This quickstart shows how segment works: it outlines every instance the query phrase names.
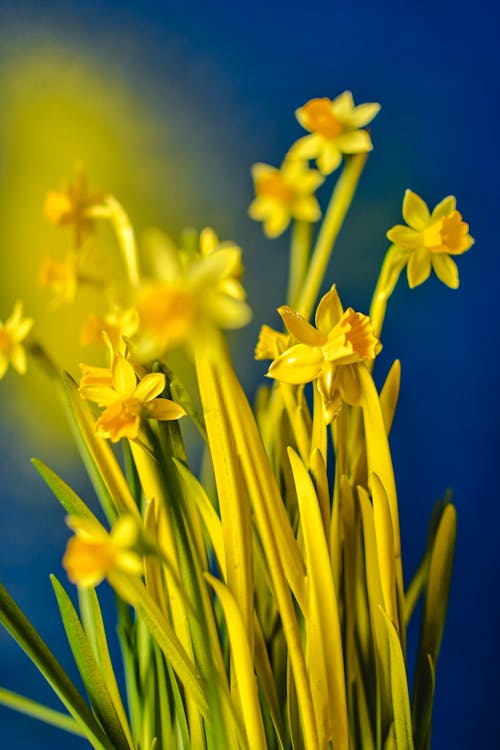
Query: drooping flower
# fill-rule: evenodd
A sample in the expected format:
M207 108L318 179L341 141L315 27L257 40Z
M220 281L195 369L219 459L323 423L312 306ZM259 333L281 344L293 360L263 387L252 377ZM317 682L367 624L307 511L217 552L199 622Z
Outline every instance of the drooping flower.
M179 251L171 241L157 233L152 255L154 279L144 284L137 294L135 305L139 315L140 329L133 342L135 351L142 361L160 356L167 350L191 340L207 340L213 328L234 329L247 325L251 317L251 311L245 300L245 292L240 280L242 272L241 249L232 242L220 242L212 229L207 228L200 233L199 252Z
M474 241L469 232L469 225L463 221L460 212L456 210L456 200L454 196L448 196L438 203L431 213L422 198L410 190L406 190L403 205L403 217L407 225L397 225L387 232L388 239L408 254L407 276L410 287L414 288L425 281L433 269L440 280L451 288L458 288L459 284L458 270L455 261L449 256L463 254L471 247Z
M252 168L252 175L254 182L256 196L249 208L249 214L252 219L263 222L264 233L269 237L276 237L284 231L292 219L310 222L317 222L321 215L320 207L314 193L324 180L321 174L317 171L309 168L305 162L287 159L279 169L263 163L257 163Z
M26 361L26 354L22 343L27 336L31 329L33 324L33 319L23 317L23 302L17 301L14 306L12 314L5 323L0 322L0 380L4 376L10 364L15 371L20 374L25 374L27 368Z
M76 535L69 540L63 560L63 564L67 572L69 580L83 588L96 586L113 571L121 571L136 576L141 575L143 570L142 559L133 549L138 537L138 526L132 517L126 516L119 518L109 534L97 521L71 516L66 519L68 524Z
M296 110L296 115L299 122L310 134L301 138L291 147L288 156L293 159L315 159L319 169L325 176L335 170L341 162L343 154L353 154L369 152L373 148L370 136L364 128L378 113L380 105L376 103L366 103L355 107L351 91L346 91L334 99L316 98L309 101L302 107Z
M112 442L117 442L122 438L134 439L138 437L141 419L171 420L178 419L186 414L183 408L169 399L159 397L165 388L165 375L161 373L149 373L139 380L132 365L123 354L117 352L114 356L111 369L103 368L83 368L84 379L79 389L81 396L105 408L96 423L96 431L99 436L111 439Z
M342 401L353 404L358 402L360 391L356 370L364 361L374 359L382 347L374 334L369 317L350 308L344 311L334 284L329 292L322 298L317 308L314 326L298 313L287 306L279 307L278 311L288 331L299 343L288 348L272 362L267 375L279 381L295 385L299 385L314 381L323 401L325 421L329 424L338 412Z
M52 222L59 226L74 225L75 233L75 245L79 249L85 236L93 232L93 221L89 214L92 208L101 204L104 198L104 193L97 191L91 193L88 189L86 176L83 166L79 164L75 169L75 177L74 182L66 182L61 191L51 191L47 194L44 206L45 216Z

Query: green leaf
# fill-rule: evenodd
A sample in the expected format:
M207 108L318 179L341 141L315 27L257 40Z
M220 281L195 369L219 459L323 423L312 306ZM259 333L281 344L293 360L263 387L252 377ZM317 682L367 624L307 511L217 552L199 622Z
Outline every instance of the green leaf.
M414 685L412 712L416 750L426 750L430 745L430 736L434 690L435 670L443 633L447 610L453 563L456 534L456 509L449 503L444 508L433 540L430 554L427 585L425 592L423 616Z
M3 688L0 688L0 704L39 720L70 733L81 736L85 736L75 720L70 716L59 711L55 710L37 702Z
M106 682L93 654L89 641L81 624L77 613L67 593L55 576L51 576L51 580L56 596L64 626L73 655L94 710L104 729L116 750L130 750L130 746L110 695Z
M45 643L3 586L0 583L0 621L37 667L54 690L75 720L95 750L114 750L113 745L103 732L84 699Z
M40 460L36 459L32 459L32 463L69 515L91 520L96 523L99 523L94 515L87 506L73 490L59 476Z

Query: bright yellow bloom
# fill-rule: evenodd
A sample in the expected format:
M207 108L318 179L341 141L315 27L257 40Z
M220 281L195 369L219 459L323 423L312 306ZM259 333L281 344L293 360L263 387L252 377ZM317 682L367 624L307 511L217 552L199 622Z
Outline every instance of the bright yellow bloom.
M118 346L122 337L128 339L135 335L139 327L139 316L136 308L128 308L124 309L117 306L103 316L92 313L87 316L82 326L80 338L82 346L87 346L92 343L104 344L103 332L106 335L114 348Z
M96 423L96 433L102 437L109 438L113 442L117 442L122 438L134 439L138 436L141 419L171 420L180 418L186 414L184 409L171 400L157 397L165 388L165 375L161 373L149 373L137 382L137 375L131 363L121 353L115 353L111 369L103 368L83 368L84 378L79 390L82 397L96 403L102 407L106 407Z
M51 191L47 194L44 206L44 213L50 221L60 226L73 224L75 229L75 244L78 249L81 245L85 235L93 232L93 223L88 214L92 208L103 203L104 193L100 192L89 193L86 176L82 166L77 164L74 183L66 182L61 191Z
M301 161L285 160L280 169L261 163L255 164L252 168L256 196L249 208L249 214L252 219L263 222L263 228L266 235L270 237L276 237L286 229L292 218L298 220L310 222L317 222L321 215L320 205L313 194L322 183L324 179L320 173L309 168L305 162Z
M137 576L142 574L143 568L141 557L132 549L138 537L138 528L132 517L122 517L115 524L109 534L98 522L70 516L66 521L76 535L69 540L63 560L63 564L71 581L82 587L92 587L97 585L113 571L122 571Z
M17 301L14 306L13 312L5 323L0 322L0 380L4 376L10 364L17 373L21 374L25 374L26 370L26 355L22 343L32 328L33 322L32 318L23 318L23 302Z
M267 325L262 325L259 335L259 338L254 353L255 359L260 360L273 359L277 357L286 349L290 346L291 338L288 334L279 332Z
M367 103L355 107L351 92L346 91L334 99L320 98L312 99L296 111L298 121L310 134L299 139L290 149L289 157L295 159L315 159L319 169L325 176L335 170L341 162L343 154L365 153L373 149L369 134L364 128L378 113L380 105L376 103Z
M39 272L38 279L38 283L42 286L47 286L51 291L54 296L53 301L54 306L64 303L72 303L75 298L78 284L77 273L77 259L73 254L64 261L59 261L52 258L45 258L42 262Z
M458 270L456 264L450 256L463 254L470 248L474 241L468 232L469 226L456 209L456 201L454 196L448 196L438 203L431 214L426 203L414 192L406 190L403 204L403 217L408 226L397 225L387 232L388 239L401 249L408 252L407 276L410 287L414 288L424 282L429 277L432 267L440 280L451 288L457 288L459 284Z
M317 309L314 327L302 316L287 306L279 307L278 311L288 331L299 343L288 348L272 362L267 375L285 383L299 385L314 381L323 400L325 420L329 424L339 411L342 401L353 404L357 403L361 393L355 369L365 360L373 360L381 348L379 340L374 336L370 318L350 308L344 311L334 284L329 292L321 300Z
M139 316L141 330L133 342L135 351L142 361L160 356L167 350L191 340L206 340L213 328L232 329L239 328L247 324L251 317L251 311L245 300L245 291L239 280L242 273L241 249L233 243L219 241L212 229L207 228L200 233L200 253L189 253L178 250L169 240L158 233L152 255L156 280L146 283L138 294L135 303Z

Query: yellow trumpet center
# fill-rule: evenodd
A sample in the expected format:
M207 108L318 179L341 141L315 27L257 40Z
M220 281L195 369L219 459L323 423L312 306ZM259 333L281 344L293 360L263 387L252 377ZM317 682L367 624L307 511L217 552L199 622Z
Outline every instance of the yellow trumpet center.
M423 241L426 248L433 253L443 253L458 254L464 251L467 247L469 243L468 238L468 231L469 227L467 223L463 222L460 212L455 210L448 216L442 218L423 230Z

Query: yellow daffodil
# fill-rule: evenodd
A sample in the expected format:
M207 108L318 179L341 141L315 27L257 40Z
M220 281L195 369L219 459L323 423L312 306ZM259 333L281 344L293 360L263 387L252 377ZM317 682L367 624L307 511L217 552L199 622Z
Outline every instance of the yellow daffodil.
M302 316L287 306L279 307L278 311L288 331L299 343L288 348L272 362L268 372L268 376L289 384L299 385L314 381L323 400L325 421L329 423L337 414L342 401L355 404L359 399L360 391L355 369L365 360L374 359L381 347L379 340L374 336L370 320L367 316L350 308L344 311L334 284L319 303L315 318L316 328Z
M77 273L77 259L75 255L71 255L65 261L61 261L51 258L45 258L41 265L38 276L38 283L49 288L53 295L53 306L57 306L64 303L72 303L75 298L78 284Z
M325 176L335 170L341 162L343 154L365 153L373 149L369 134L364 128L378 113L380 105L376 103L367 103L355 107L351 92L346 91L334 99L322 98L312 99L296 111L298 121L310 134L299 139L290 149L289 157L295 159L315 159L319 169Z
M15 371L20 374L25 374L26 370L26 354L22 343L32 328L33 322L32 318L23 318L23 302L17 301L14 306L13 312L5 323L0 322L0 380L4 376L10 364Z
M323 176L317 171L309 168L304 161L285 160L280 169L261 163L255 164L252 168L252 175L254 182L256 196L249 208L249 214L252 219L263 222L264 233L269 237L276 237L286 229L291 219L310 222L317 222L321 215L320 207L314 193L324 180Z
M288 334L279 332L267 325L263 325L260 331L258 341L254 351L255 359L260 360L273 359L277 357L286 349L290 346L291 338Z
M454 289L459 286L459 276L456 264L450 256L463 254L470 248L474 241L469 234L469 225L463 221L460 213L456 209L456 201L454 196L448 196L438 203L431 214L426 203L414 192L407 190L403 202L403 217L407 225L395 225L387 234L388 239L408 254L407 277L411 288L418 286L428 278L432 268L443 283Z
M59 226L74 224L76 248L80 247L86 234L93 233L93 222L89 215L89 211L94 207L101 204L104 198L104 193L100 192L89 193L85 173L81 165L77 165L74 183L68 181L60 191L49 191L46 197L44 208L45 216L52 222Z
M141 557L132 549L138 538L138 528L135 521L130 517L123 517L118 520L109 534L97 521L69 516L66 521L76 535L69 540L63 560L63 564L71 581L82 587L93 587L97 585L113 571L121 571L137 576L142 574L143 567Z
M185 409L168 399L158 397L165 388L165 376L161 373L151 373L146 375L137 382L137 375L131 363L120 353L115 353L110 371L106 368L84 368L84 380L79 389L81 396L105 408L96 424L97 434L117 443L121 438L137 439L142 418L161 420L170 420L177 419L185 415Z
M106 335L114 348L118 347L120 340L124 337L128 339L135 335L139 327L139 316L136 308L123 308L116 306L103 316L98 315L94 313L89 314L83 323L80 336L82 346L87 346L92 343L104 344L103 332Z
M134 341L134 350L143 361L162 355L166 350L193 339L206 340L213 328L234 329L246 325L251 317L251 311L245 300L245 291L239 280L242 272L241 249L233 243L219 241L212 229L204 229L200 236L200 251L196 253L181 252L169 241L158 236L152 257L155 280L145 283L138 293L135 303L140 322L140 330Z

